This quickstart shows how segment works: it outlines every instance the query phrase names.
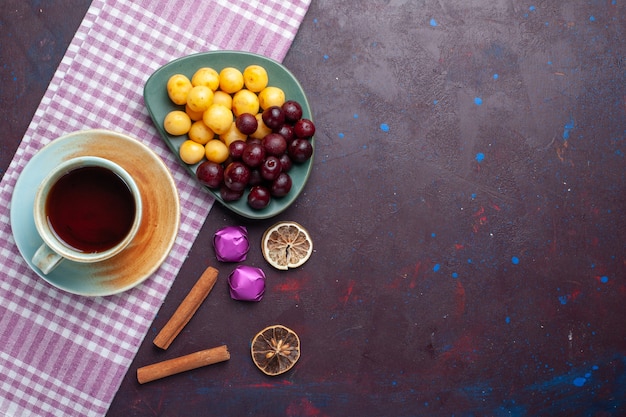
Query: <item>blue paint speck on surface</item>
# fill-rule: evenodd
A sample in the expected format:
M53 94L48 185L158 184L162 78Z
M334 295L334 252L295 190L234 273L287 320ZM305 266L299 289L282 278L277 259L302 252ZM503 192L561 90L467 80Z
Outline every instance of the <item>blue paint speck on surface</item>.
M324 54L326 55L323 56L324 60L328 60L329 59L329 55Z
M531 5L529 8L530 11L535 11L536 9L536 7Z
M480 152L476 154L475 158L478 163L480 163L484 161L485 157L484 153L480 153Z
M354 119L358 119L359 116L356 112L353 116Z
M472 199L476 199L477 195L476 193L472 193L471 196Z
M457 276L459 276L457 272L453 272L451 275L453 279L454 278L455 279L459 277Z
M344 133L339 133L338 136L339 138L343 139L345 137Z
M476 97L474 98L474 102L477 106L481 106L483 103L483 102L482 98L478 97Z
M568 296L564 295L558 297L559 301L562 305L566 305L568 301Z
M472 264L473 262L471 258L468 258L467 262L468 264Z
M518 257L514 256L511 258L511 262L516 265L519 264L520 261Z
M440 264L435 264L433 268L433 271L436 272L440 270L441 266Z
M380 126L380 129L384 132L388 132L390 128L389 127L386 123L382 123Z
M438 100L434 99L436 100L433 100L433 104L436 105L438 104Z
M573 380L573 385L577 386L578 387L582 387L586 382L586 378L582 377L578 377Z
M596 19L593 15L589 17L589 20L592 22L594 22Z
M564 126L563 134L562 136L564 140L567 140L569 138L571 130L573 130L575 126L574 120L571 117L570 119Z
M493 73L493 79L496 80L499 78L499 74L495 73L494 75Z
M436 233L432 232L434 233L431 233L431 237L434 238L436 237Z
M508 325L511 321L511 320L509 316L508 315L505 319L505 321Z
M602 276L600 279L601 282L603 283L607 283L609 280L608 276Z
M430 19L430 24L432 27L436 27L438 25L437 21L433 18Z

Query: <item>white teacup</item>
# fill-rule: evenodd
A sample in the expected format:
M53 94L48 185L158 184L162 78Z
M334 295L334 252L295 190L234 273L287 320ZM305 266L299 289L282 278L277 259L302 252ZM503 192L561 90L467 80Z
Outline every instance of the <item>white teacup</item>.
M130 174L114 162L100 157L84 156L71 159L58 166L46 176L40 185L35 196L34 209L35 226L44 242L38 249L31 260L44 274L49 274L63 259L83 263L90 263L103 261L120 253L128 246L135 236L141 223L142 213L142 203L139 189Z

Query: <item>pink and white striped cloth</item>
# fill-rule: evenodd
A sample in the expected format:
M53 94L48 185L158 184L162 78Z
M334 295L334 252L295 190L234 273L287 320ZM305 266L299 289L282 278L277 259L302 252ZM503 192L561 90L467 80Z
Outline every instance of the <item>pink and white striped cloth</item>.
M101 416L105 414L152 322L211 208L212 200L180 166L158 136L147 113L143 100L143 85L155 70L173 59L193 53L212 50L240 50L253 52L281 61L287 53L311 0L206 0L192 3L181 0L94 0L56 72L16 153L0 185L0 412L0 416ZM9 210L13 189L24 166L36 152L53 139L73 131L91 128L103 128L125 133L139 139L155 151L170 168L178 188L181 202L181 227L172 252L155 274L136 288L124 293L108 297L87 298L66 293L51 286L37 276L20 256L11 233Z

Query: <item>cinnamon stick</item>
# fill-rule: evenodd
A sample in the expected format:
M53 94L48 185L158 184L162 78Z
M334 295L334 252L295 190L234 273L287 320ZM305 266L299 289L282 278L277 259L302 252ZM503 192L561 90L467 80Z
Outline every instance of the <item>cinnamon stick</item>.
M218 270L209 266L203 273L185 298L181 303L173 315L153 341L156 346L163 349L167 349L176 337L190 320L212 289L217 280Z
M226 345L204 350L176 358L160 362L142 367L137 370L137 378L139 383L142 384L163 378L169 376L201 367L229 360L230 354Z

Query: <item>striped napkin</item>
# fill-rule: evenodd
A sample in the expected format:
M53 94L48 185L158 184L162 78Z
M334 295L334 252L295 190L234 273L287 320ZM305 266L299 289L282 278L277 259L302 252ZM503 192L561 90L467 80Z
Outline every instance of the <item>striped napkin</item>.
M176 58L193 53L212 50L242 50L256 53L281 61L287 52L311 0L206 0L200 1L94 0L56 72L16 153L0 185L0 416L101 416L105 414L152 322L211 208L213 201L180 166L158 136L147 113L143 100L143 86L150 75L161 66ZM90 298L72 295L54 288L38 277L20 256L11 233L9 210L13 189L24 166L36 152L53 139L73 131L92 128L103 128L125 133L140 140L156 152L170 168L178 188L181 202L181 228L170 255L153 276L134 289L114 296Z

